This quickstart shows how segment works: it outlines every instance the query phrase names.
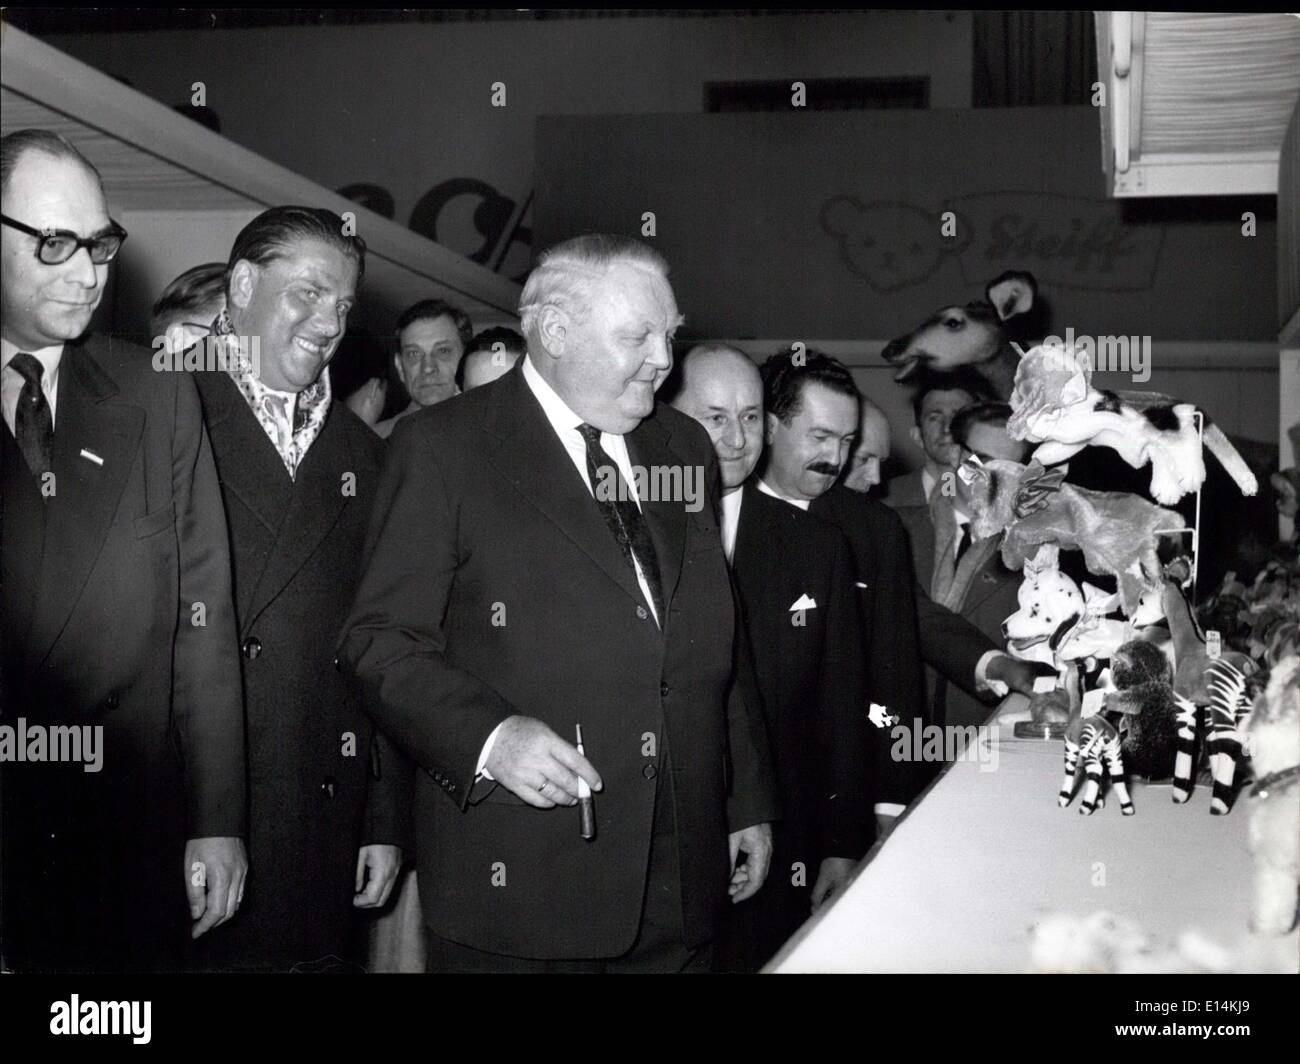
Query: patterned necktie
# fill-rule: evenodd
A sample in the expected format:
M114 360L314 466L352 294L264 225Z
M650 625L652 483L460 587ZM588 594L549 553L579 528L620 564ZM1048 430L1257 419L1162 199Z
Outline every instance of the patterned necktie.
M586 443L587 467L594 495L608 526L618 542L625 558L635 574L638 563L649 589L655 611L662 627L664 616L660 576L655 550L644 518L616 464L600 444L600 430L584 422L578 428Z
M15 425L15 437L30 470L38 479L52 469L52 413L42 388L43 367L39 360L29 353L20 352L14 356L10 364L24 379L16 410Z

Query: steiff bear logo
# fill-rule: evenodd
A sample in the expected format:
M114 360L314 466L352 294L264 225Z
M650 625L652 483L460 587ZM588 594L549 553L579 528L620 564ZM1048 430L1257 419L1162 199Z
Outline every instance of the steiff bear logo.
M822 229L838 242L840 257L849 271L883 293L919 284L934 274L947 258L956 258L965 285L982 284L992 272L1013 268L1033 271L1039 282L1062 288L1103 291L1145 291L1153 287L1166 230L1164 225L1129 226L1124 223L1119 204L1112 201L1032 191L979 193L951 198L929 209L913 204L882 201L864 202L849 194L834 195L824 203L819 216Z
M910 204L886 202L863 203L852 195L834 196L824 204L820 216L821 226L827 234L838 239L841 259L850 270L880 292L891 292L917 284L931 276L946 256L963 250L969 240L970 227L958 225L957 236L945 238L941 235L940 212L928 212Z

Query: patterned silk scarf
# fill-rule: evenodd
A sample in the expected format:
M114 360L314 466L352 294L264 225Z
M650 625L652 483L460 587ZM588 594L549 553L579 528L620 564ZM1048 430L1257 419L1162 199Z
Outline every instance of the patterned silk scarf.
M227 357L225 363L226 369L274 446L292 478L310 446L321 431L331 403L331 392L328 370L324 370L316 382L296 395L275 391L265 386L255 375L256 366L246 353L239 350L239 342L227 312L224 308L213 323L213 332L224 345Z

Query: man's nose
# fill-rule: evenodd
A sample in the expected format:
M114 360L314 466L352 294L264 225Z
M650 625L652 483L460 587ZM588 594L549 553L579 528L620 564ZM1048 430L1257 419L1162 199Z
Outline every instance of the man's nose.
M90 256L90 252L88 248L83 247L78 249L65 265L65 275L67 279L87 289L93 289L99 286L99 273Z
M658 369L666 369L672 367L672 357L671 348L666 337L656 337L652 345L651 354L646 358L646 363Z
M746 440L743 427L739 422L732 422L724 434L724 442L735 451L741 451L745 446Z

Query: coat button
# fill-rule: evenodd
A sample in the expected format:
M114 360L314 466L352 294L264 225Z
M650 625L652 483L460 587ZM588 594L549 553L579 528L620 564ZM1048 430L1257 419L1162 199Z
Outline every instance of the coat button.
M114 710L118 708L119 704L119 696L116 694L111 694L106 699L104 703L105 708L109 710Z
M665 682L661 682L660 689L661 697L665 697L669 694L670 690L669 685Z
M322 782L320 787L321 793L332 799L335 795L336 785L336 780L331 776L325 778Z
M262 646L259 640L253 636L244 641L242 647L242 651L245 657L250 660L256 659L260 654L262 650Z
M638 619L645 620L648 618L648 614L645 608L639 605L636 608L636 615Z
M333 660L333 666L336 671L342 672L342 666L340 658L336 656Z
M655 765L651 763L647 763L642 769L643 775L646 779L652 779L656 777L657 773L657 769Z

